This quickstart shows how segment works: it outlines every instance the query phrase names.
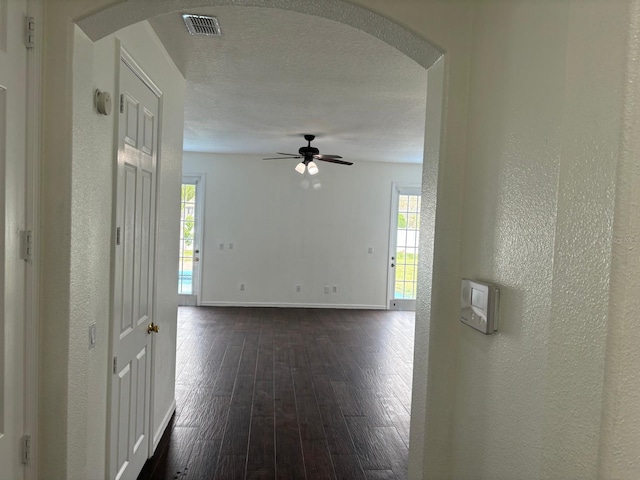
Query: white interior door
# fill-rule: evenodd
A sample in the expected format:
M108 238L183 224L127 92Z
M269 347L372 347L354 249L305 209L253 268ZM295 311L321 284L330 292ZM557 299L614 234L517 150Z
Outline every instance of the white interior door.
M120 64L120 81L121 105L118 122L118 142L116 209L116 233L113 320L112 329L113 367L110 402L110 478L123 479L136 479L149 455L149 422L151 355L151 336L147 326L153 322L153 295L155 228L155 199L158 144L159 92L124 52Z
M181 200L180 238L178 292L179 296L179 306L198 305L202 253L201 249L203 196L204 192L204 175L186 175L182 178Z
M419 187L406 187L393 185L390 231L390 243L388 305L388 309L405 310L415 310L417 284L419 232L420 224L421 192Z
M0 216L3 234L0 238L0 260L3 272L0 276L0 479L22 479L25 475L22 453L21 439L24 433L25 423L25 278L26 261L20 259L20 230L25 230L26 144L26 89L27 55L23 37L26 12L26 0L0 0L0 207L4 213Z

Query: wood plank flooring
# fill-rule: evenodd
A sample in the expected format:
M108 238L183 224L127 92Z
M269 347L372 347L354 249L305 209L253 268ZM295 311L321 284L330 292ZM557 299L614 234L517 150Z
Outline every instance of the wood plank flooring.
M237 479L346 479L407 479L407 471L413 352L414 312L315 309L180 307L178 321L176 391L177 410L153 457L147 463L138 480Z

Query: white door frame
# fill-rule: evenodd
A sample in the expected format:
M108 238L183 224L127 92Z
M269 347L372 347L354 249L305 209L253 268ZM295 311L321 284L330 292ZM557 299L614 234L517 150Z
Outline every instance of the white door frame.
M40 198L41 140L42 124L41 120L42 110L41 90L43 57L42 26L44 21L42 0L27 0L27 14L35 19L35 40L33 48L27 49L27 86L26 162L25 229L31 231L33 240L30 264L26 270L25 295L26 301L25 310L25 422L24 428L25 434L31 436L30 457L25 470L25 480L38 480L38 371L39 303L40 299L39 286L40 278L39 231L40 217L39 212Z
M400 185L393 182L391 190L391 208L389 234L389 253L387 259L388 274L387 275L387 310L400 310L404 309L391 306L395 295L395 258L397 243L398 204L400 195L421 195L421 187L418 185Z
M158 262L158 197L158 179L161 170L162 144L163 93L127 51L120 41L116 39L116 48L119 54L116 70L116 93L115 98L120 99L120 66L123 61L158 98L157 152L155 182L156 192L155 196L154 227L154 253L153 257L154 267L154 275L152 280L153 300L151 307L152 314L154 319L157 305L157 277L155 266ZM117 182L119 128L116 126L114 133L114 140L116 156L114 164L112 229L114 237L112 243L110 308L109 323L109 372L113 372L111 364L115 356L114 349L115 324L113 311L114 303L116 248L115 234L117 226L117 203L118 199ZM148 459L154 454L153 430L155 358L155 336L152 335L149 349L150 361L149 406L147 427L148 451ZM110 373L108 382L107 405L107 453L105 478L109 478L111 466L111 417L112 411L111 404L114 375Z
M190 305L189 301L181 302L181 298L185 300L189 297L195 296L195 306L201 306L201 297L202 273L203 269L201 266L204 253L202 249L203 243L204 221L204 216L203 212L205 203L206 191L206 177L205 173L184 173L182 176L182 184L186 183L193 182L197 185L196 192L196 201L195 220L196 230L194 240L194 249L199 251L198 255L199 261L194 263L194 268L198 269L194 271L193 282L195 293L194 295L178 295L179 300L178 305Z

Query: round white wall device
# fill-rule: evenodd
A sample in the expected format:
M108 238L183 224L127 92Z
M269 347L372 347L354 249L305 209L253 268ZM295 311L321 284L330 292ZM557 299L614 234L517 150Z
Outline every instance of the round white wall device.
M111 96L108 92L102 92L96 89L94 97L94 102L96 109L100 114L105 115L110 115L112 107L112 103Z

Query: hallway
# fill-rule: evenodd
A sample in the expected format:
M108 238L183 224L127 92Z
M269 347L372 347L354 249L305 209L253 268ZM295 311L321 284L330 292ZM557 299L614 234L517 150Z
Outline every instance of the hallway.
M406 479L407 475L413 348L414 312L312 309L181 307L178 314L176 385L176 412L152 459L148 461L139 479L308 479Z

